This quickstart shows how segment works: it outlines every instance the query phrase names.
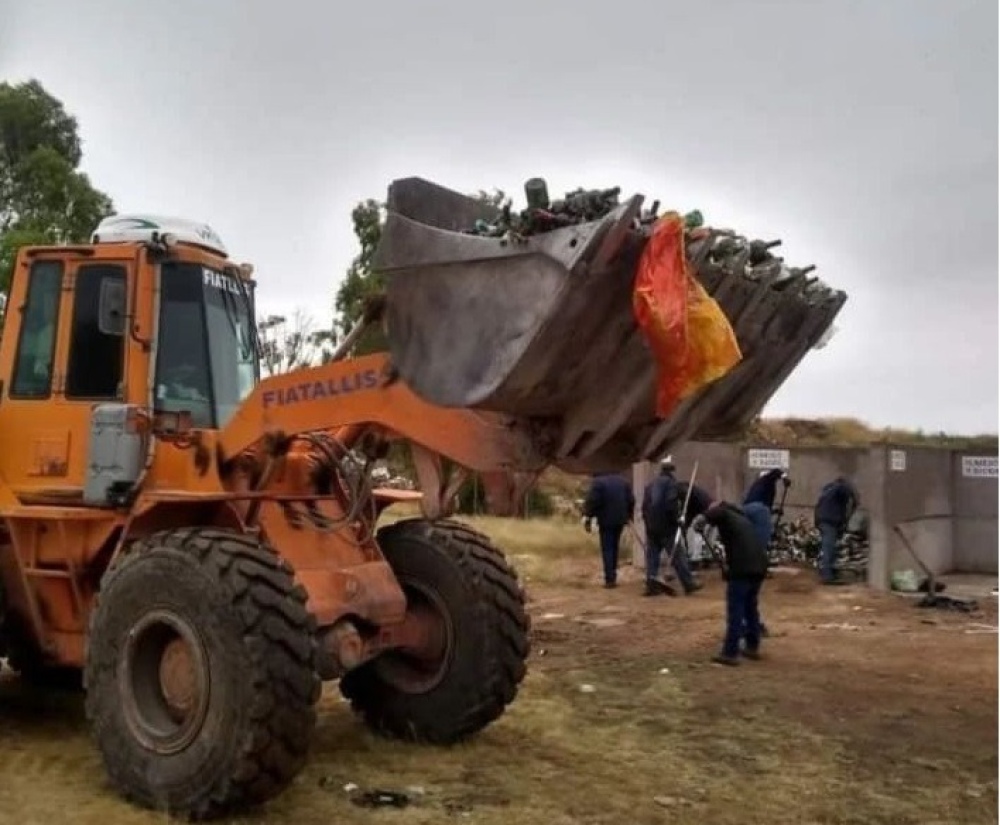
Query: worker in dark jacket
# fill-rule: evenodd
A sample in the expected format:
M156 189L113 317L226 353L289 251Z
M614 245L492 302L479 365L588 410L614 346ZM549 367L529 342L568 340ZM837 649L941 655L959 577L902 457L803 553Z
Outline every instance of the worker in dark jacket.
M762 471L747 490L743 500L744 505L754 502L762 503L769 511L773 511L779 481L783 481L786 487L790 486L790 481L786 472L780 468L776 468Z
M591 520L597 520L604 573L605 587L612 588L616 586L618 561L621 535L626 525L632 521L635 508L635 499L631 486L622 475L615 474L597 474L593 479L584 506L584 526L588 533L591 531Z
M835 566L838 542L845 531L852 515L860 503L860 496L854 485L845 477L839 476L822 488L814 509L814 523L820 533L821 540L820 557L820 581L824 584L838 584Z
M753 525L740 509L726 502L713 502L693 523L693 528L702 532L707 524L717 529L725 553L723 575L727 582L726 595L726 631L721 652L713 660L726 665L739 664L741 638L746 640L742 652L748 658L759 658L761 635L759 611L759 594L767 572L768 563L766 549Z
M769 547L773 527L770 516L770 512L760 503L751 503L739 508L753 525L765 547ZM691 491L685 522L685 529L691 526L694 519L706 512L713 502L709 493L698 485L693 485ZM765 638L770 634L762 618L759 622L761 638ZM679 486L682 499L687 494L688 482L681 482Z
M679 494L680 487L674 475L675 466L668 456L661 463L659 475L646 486L643 496L642 513L646 537L646 581L645 596L652 596L670 591L658 580L661 552L668 552L674 570L686 593L691 594L703 586L695 580L691 572L686 553L681 545L675 546L683 499Z

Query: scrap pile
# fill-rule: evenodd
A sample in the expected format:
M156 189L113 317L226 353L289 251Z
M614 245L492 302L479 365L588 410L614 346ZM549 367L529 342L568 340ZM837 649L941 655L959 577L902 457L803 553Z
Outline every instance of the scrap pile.
M562 199L551 200L545 179L533 178L525 182L526 208L515 212L511 198L506 198L499 208L500 212L494 221L479 220L465 233L482 237L507 238L514 241L562 228L599 220L620 206L621 187L602 189L577 189L566 193ZM810 289L819 279L806 277L816 266L790 267L769 251L781 244L780 240L751 240L730 230L704 227L703 213L696 209L684 214L687 251L696 271L705 266L722 269L729 273L740 272L752 280L773 280L771 287L778 290L796 282ZM659 217L660 201L656 200L636 218L632 230L647 238Z
M777 525L769 551L771 565L805 565L818 568L820 549L820 534L807 517L801 517L791 522L782 521ZM850 574L859 579L866 578L869 554L869 542L866 529L856 527L852 524L839 541L836 568L840 574Z

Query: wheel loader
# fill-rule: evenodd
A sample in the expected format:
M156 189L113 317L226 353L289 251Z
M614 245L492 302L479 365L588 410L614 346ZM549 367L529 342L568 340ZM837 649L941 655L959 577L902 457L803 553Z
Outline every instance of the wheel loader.
M632 284L645 238L640 194L591 219L518 239L467 231L501 212L429 181L410 177L392 182L376 265L387 287L359 326L382 324L390 351L351 358L352 335L330 364L260 379L252 266L235 263L212 228L192 221L125 214L104 220L86 245L24 247L17 253L0 349L0 657L31 679L57 667L81 670L89 728L114 788L136 804L198 820L256 806L284 791L306 762L322 682L334 681L364 722L386 736L442 745L465 739L496 720L514 699L527 669L529 621L518 576L486 537L447 517L461 472L511 470L536 473L553 464L577 473L617 470L658 455L678 440L738 433L830 326L846 296L772 260L752 260L752 244L731 232L704 232L686 246L691 268L731 321L743 358L728 374L691 394L666 418L656 408L657 367L630 308ZM408 444L420 479L421 516L377 527L384 509L416 494L373 487L370 470L394 441Z

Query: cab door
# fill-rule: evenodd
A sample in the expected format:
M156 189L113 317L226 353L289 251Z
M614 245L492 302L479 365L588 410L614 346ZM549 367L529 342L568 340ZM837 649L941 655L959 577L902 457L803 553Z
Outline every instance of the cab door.
M0 351L10 373L0 403L0 473L25 503L73 503L82 499L92 407L99 402L124 398L125 352L125 297L127 286L128 261L98 261L86 256L37 257L16 273L7 309L8 315ZM107 308L120 307L118 321Z

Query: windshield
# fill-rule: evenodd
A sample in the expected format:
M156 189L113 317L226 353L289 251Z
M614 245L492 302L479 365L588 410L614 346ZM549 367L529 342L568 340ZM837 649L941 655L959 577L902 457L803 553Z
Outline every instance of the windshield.
M195 427L216 428L224 426L258 381L251 289L235 277L214 269L186 262L165 262L161 268L161 299L156 376L156 408L168 412L188 411Z

